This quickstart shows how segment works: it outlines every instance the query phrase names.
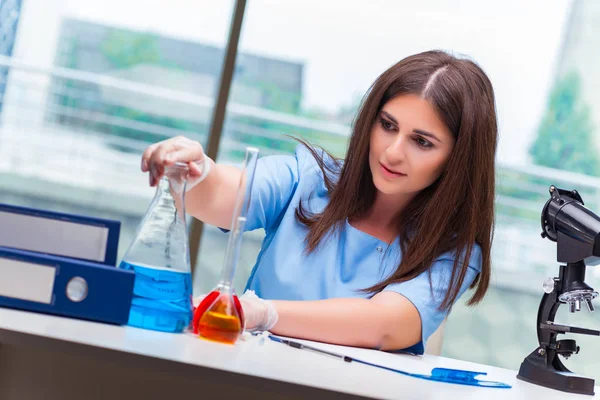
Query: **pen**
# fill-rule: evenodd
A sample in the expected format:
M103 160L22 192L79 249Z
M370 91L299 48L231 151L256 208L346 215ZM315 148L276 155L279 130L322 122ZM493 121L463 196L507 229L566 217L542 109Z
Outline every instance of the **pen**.
M303 344L299 342L289 340L280 338L272 335L267 336L272 340L289 346L295 348L308 350L338 358L346 362L352 362L353 360L351 357L336 353L324 350Z
M299 349L304 349L328 355L341 359L347 362L357 361L351 357L344 355L324 350L303 344L299 342L294 341L285 339L269 334L268 337L272 340L280 343L285 344L291 347ZM403 351L398 354L406 354L416 356L418 355L416 353L405 351Z

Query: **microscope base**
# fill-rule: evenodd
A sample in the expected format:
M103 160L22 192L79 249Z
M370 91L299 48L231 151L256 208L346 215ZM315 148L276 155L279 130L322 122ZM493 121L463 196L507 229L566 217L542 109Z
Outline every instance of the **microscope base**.
M555 366L552 362L546 364L546 357L539 354L539 348L522 361L522 363L517 378L530 383L561 391L565 392L588 395L594 395L594 387L595 383L594 379L584 377L573 373L566 369L558 359L553 360L560 365ZM555 355L556 359L559 356Z

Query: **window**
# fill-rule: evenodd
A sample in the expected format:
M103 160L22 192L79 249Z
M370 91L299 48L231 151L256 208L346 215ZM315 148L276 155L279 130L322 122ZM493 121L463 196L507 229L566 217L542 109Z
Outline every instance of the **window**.
M19 35L15 45L11 69L2 105L0 137L0 171L2 182L1 202L114 219L122 221L118 258L123 256L133 238L134 232L154 193L140 169L140 153L151 143L180 134L206 142L232 10L233 1L216 2L175 0L170 2L131 0L83 1L79 0L36 2L23 2L19 23Z

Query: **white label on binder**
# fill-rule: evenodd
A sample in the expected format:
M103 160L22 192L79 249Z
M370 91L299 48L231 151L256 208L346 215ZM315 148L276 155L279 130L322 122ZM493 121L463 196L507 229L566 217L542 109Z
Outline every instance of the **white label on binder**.
M0 296L37 302L47 304L51 303L56 271L55 267L14 260L0 257Z
M105 227L72 222L38 216L34 216L8 212L0 211L0 246L9 247L25 250L83 259L93 261L104 262L106 251L109 229Z

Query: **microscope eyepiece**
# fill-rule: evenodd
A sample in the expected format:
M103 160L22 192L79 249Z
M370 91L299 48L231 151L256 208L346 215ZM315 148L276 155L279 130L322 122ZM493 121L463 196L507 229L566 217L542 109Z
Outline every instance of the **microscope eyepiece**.
M574 262L588 258L600 256L600 217L585 207L582 198L576 190L569 191L550 186L549 192L551 197L544 206L541 217L542 235L557 243L557 262Z

